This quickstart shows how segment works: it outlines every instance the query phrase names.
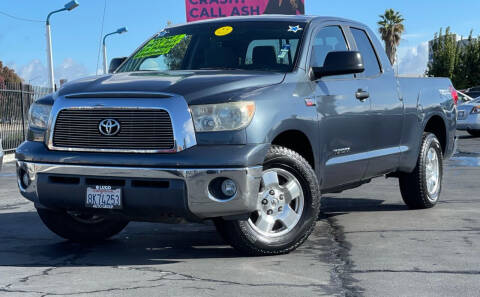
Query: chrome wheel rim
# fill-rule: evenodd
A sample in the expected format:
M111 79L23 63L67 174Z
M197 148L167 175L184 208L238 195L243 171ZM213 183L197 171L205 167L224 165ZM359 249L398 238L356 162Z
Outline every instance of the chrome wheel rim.
M430 148L427 153L426 162L426 179L427 189L430 197L428 198L431 200L436 200L435 196L438 191L440 184L440 163L437 152L434 148Z
M266 237L277 237L282 236L291 231L299 222L303 212L304 206L304 194L300 183L294 175L284 169L276 168L263 171L261 185L258 197L258 201L257 210L250 217L248 222L252 229L258 233Z

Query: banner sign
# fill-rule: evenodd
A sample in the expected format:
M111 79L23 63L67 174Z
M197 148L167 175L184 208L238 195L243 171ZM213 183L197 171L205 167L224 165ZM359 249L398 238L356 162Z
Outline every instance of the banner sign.
M292 15L305 14L304 1L306 0L186 0L186 9L187 21L189 22L207 19L231 16L241 16L267 14L281 14Z

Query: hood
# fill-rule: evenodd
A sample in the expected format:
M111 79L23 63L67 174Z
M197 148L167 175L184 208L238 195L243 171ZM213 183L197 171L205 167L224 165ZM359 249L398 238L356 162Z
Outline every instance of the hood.
M78 93L115 92L158 92L182 95L186 99L188 104L204 104L224 102L231 100L235 100L236 96L259 88L281 83L286 75L282 73L274 73L255 71L244 71L240 70L230 71L203 70L201 71L180 71L158 72L138 72L111 74L98 77L90 77L70 82L66 84L59 90L58 95L61 96Z

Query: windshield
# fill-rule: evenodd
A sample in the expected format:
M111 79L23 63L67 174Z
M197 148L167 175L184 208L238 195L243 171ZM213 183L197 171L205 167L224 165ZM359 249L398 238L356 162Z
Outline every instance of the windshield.
M297 52L304 33L305 23L275 22L237 22L235 23L211 23L188 25L166 29L147 42L129 58L117 72L186 70L235 69L281 72L289 72L293 70L297 57Z

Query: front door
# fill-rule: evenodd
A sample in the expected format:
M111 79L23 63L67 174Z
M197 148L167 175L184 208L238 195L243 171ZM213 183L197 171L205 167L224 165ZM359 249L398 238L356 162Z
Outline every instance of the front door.
M359 94L362 87L361 82L352 75L344 75L320 78L312 83L315 90L316 100L319 122L319 140L320 150L324 158L323 190L329 189L363 180L368 164L367 154L371 149L371 135L369 130L371 126L369 115L371 110L370 98L362 98ZM313 36L310 58L310 67L322 67L327 54L332 51L345 51L350 49L341 26L326 26L319 29Z
M400 147L403 125L404 112L403 103L399 98L396 85L396 81L393 69L388 65L382 65L366 29L355 28L351 27L350 30L356 45L356 50L361 53L364 61L365 71L357 75L358 80L369 94L372 108L370 118L373 124L369 129L372 140L371 152L369 154L369 162L366 177L374 177L394 171L398 167L401 154L406 148Z

